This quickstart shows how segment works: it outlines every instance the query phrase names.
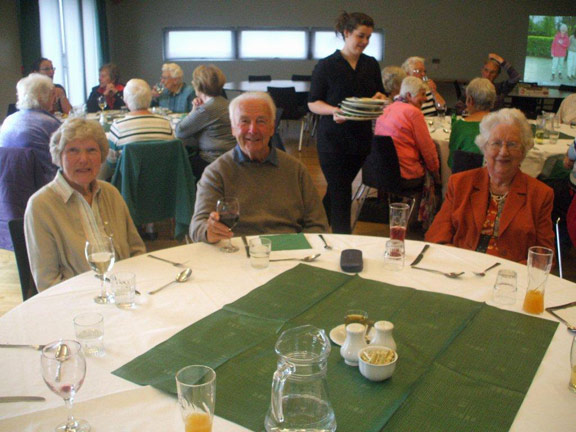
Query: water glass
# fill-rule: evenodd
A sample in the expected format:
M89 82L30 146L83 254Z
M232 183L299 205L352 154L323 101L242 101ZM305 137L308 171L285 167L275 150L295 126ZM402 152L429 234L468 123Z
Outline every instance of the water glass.
M515 271L506 269L500 269L498 272L495 284L493 290L493 300L495 304L510 305L515 304L516 300L517 284L517 275Z
M389 209L389 215L390 237L391 240L399 240L403 242L405 239L407 226L410 213L410 206L405 203L391 203Z
M216 374L214 370L207 366L199 365L192 365L184 368L177 372L176 376L176 380L178 396L178 402L185 427L185 432L211 432L215 406Z
M134 273L126 272L120 272L112 275L111 280L111 286L116 306L121 309L129 309L135 306L136 277Z
M84 352L87 355L95 357L101 357L105 355L105 350L103 341L104 331L104 317L99 313L93 313L89 312L80 314L73 318L76 337L81 344Z
M386 243L386 247L384 257L384 266L385 270L398 271L402 270L404 266L405 256L404 242L400 240L388 240Z
M576 337L574 337L572 343L571 351L570 356L571 376L569 384L569 389L574 392L576 393Z
M264 269L269 266L269 262L272 244L270 239L266 238L254 238L249 241L249 246L250 262L252 267L256 269Z
M345 327L346 326L352 323L357 323L365 325L368 323L368 314L366 311L357 309L351 309L346 311L344 320Z
M523 311L534 314L541 314L544 310L544 294L547 278L551 268L554 254L553 250L545 247L536 246L529 248L527 264L528 278L528 285L523 306Z

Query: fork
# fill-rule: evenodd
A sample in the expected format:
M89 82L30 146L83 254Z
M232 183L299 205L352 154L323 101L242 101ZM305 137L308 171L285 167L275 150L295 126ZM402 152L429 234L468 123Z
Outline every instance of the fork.
M186 268L186 265L183 263L179 263L175 262L162 258L152 255L148 255L148 257L152 258L169 263L176 267L182 268Z
M325 239L323 235L321 234L319 234L320 239L322 240L324 244L324 248L327 250L331 250L334 248L328 244Z
M434 273L441 274L449 278L459 278L462 274L463 276L464 272L454 273L456 272L448 272L448 273L432 269L425 268L413 266L411 266L411 268L419 270L426 271Z

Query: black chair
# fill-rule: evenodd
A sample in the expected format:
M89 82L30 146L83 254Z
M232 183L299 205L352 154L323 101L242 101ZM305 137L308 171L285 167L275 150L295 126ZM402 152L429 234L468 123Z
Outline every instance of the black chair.
M283 150L281 151L286 151L282 140L278 130L282 115L283 111L283 109L281 108L277 108L276 115L275 125L274 130L274 134L271 139L271 144L278 149Z
M463 83L461 83L457 80L456 80L453 82L456 94L457 100L461 100L462 98L465 93L465 84Z
M380 194L387 194L389 204L391 201L391 197L397 197L409 199L411 206L410 214L412 214L413 209L418 197L421 192L421 186L404 186L402 181L398 156L392 138L388 136L374 136L371 147L371 151L364 163L362 170L362 183L353 197L353 201L357 201L355 216L352 226L354 227L362 209L362 206L370 188L378 189Z
M23 219L15 219L8 222L8 224L10 233L14 247L16 262L18 270L21 287L23 302L37 294L37 289L31 273L24 233L24 223Z
M8 105L7 112L6 117L7 117L14 113L18 111L18 110L15 103L11 103L9 104Z
M293 74L291 79L292 81L307 82L311 82L312 76L310 75L305 75Z
M267 87L268 92L274 101L277 107L283 109L280 120L299 120L301 124L298 150L301 151L305 124L305 120L304 119L307 113L307 106L302 106L294 87Z
M460 172L481 167L483 164L483 155L481 154L459 150L455 150L453 155L452 174Z
M559 90L562 91L576 92L576 86L567 85L563 84L562 83L559 87Z
M271 81L271 75L249 75L248 77L248 81L250 82L267 81Z

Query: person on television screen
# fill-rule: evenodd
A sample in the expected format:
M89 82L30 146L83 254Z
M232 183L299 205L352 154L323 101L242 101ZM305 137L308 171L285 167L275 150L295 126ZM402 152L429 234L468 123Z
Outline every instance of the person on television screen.
M567 32L568 29L566 24L561 24L559 30L556 34L553 41L551 46L552 66L552 74L551 79L554 80L557 72L558 74L558 78L562 80L562 71L564 64L564 59L566 56L568 47L570 43L569 38Z

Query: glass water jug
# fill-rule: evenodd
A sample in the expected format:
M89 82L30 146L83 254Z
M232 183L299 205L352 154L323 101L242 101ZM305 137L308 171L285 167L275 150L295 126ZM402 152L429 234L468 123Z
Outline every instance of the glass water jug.
M277 369L273 377L271 395L271 403L265 421L266 432L314 431L320 432L332 432L336 430L336 422L332 406L328 398L326 378L327 363L331 348L330 343L324 330L309 325L305 325L287 330L281 334L275 346L275 350L278 356Z

